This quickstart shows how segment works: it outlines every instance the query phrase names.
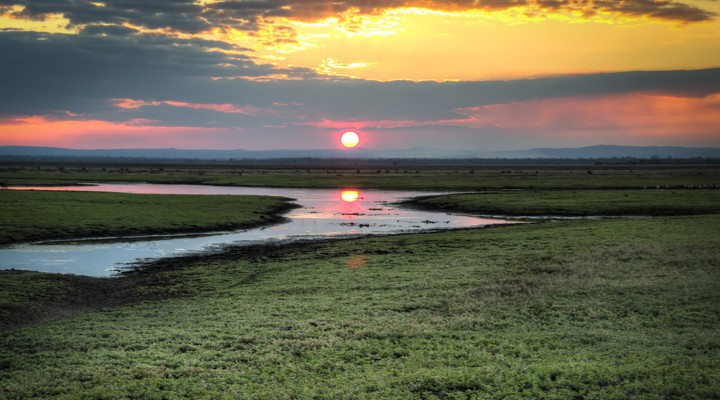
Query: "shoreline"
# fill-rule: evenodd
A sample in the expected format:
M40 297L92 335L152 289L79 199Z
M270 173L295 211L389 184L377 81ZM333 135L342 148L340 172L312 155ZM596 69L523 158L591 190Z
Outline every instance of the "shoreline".
M169 295L138 294L134 289L144 286L152 286L165 284L158 277L164 273L178 271L198 265L241 260L257 262L292 258L293 255L301 254L330 245L362 239L397 237L408 235L428 235L466 231L476 231L523 225L522 223L512 224L399 233L316 239L308 239L250 244L230 244L200 252L139 261L111 277L95 277L82 275L12 269L0 270L0 278L4 275L18 277L24 275L31 279L39 279L71 287L69 295L62 298L51 298L38 302L31 302L22 308L12 309L0 306L0 333L6 333L22 328L70 318L81 314L151 301L182 297L189 293L176 293ZM366 254L389 254L383 250L367 250Z
M286 213L301 206L288 197L270 196L239 196L232 199L222 196L212 196L145 194L51 190L9 190L1 192L5 201L2 212L7 213L8 219L0 237L0 247L48 241L78 241L99 239L103 241L109 238L119 241L158 235L205 235L221 231L245 230L270 226L284 221Z
M263 216L270 215L265 220L254 223L219 225L197 228L190 228L168 229L157 230L153 229L128 231L118 230L110 232L105 236L76 236L58 237L58 236L19 241L11 241L5 242L0 239L0 248L4 248L16 245L31 244L68 243L76 242L91 243L107 243L131 241L141 241L150 238L164 237L201 236L211 235L220 232L243 230L248 230L258 228L267 227L286 222L288 218L283 215L301 206L294 203L290 203L272 210L270 214L263 214Z
M408 208L424 211L464 213L475 216L495 218L542 219L567 219L640 218L671 216L688 216L720 213L720 208L700 194L712 193L717 198L717 192L713 189L668 189L609 189L543 190L482 191L420 196L397 203ZM607 201L598 206L596 197L607 195Z
M537 215L514 215L507 209L504 218L515 218L519 222L505 225L450 229L439 229L420 232L403 232L392 234L365 235L276 241L250 244L229 244L198 252L147 260L139 260L110 277L102 277L8 269L0 270L0 274L33 276L71 286L72 296L50 300L13 311L0 307L0 317L10 311L10 318L7 323L4 318L0 319L0 331L6 331L47 322L109 307L115 307L145 301L160 300L166 297L147 294L141 296L131 293L134 289L155 281L155 277L165 272L187 268L195 265L234 260L265 261L307 252L334 243L348 242L353 240L408 235L430 235L440 232L473 231L531 223L539 225L551 221L553 216L542 215L549 218L537 219ZM452 212L482 217L489 215L451 203L435 204L422 204L421 200L441 196L433 195L417 197L396 203L400 206L428 210ZM233 225L234 229L249 229L277 224L287 219L282 214L301 206L294 203L285 203L262 215L266 220L256 223ZM594 220L631 217L627 215L610 215L594 214L576 216L558 215L558 220ZM171 233L166 230L148 230L146 234L207 234L216 230L203 228L175 230ZM667 209L667 213L642 217L687 216ZM86 238L71 237L56 239L66 241L85 239L93 242L99 238ZM2 247L26 242L0 243ZM143 241L143 236L132 235ZM90 304L82 299L92 299ZM120 236L114 239L129 239ZM153 285L163 285L159 281Z

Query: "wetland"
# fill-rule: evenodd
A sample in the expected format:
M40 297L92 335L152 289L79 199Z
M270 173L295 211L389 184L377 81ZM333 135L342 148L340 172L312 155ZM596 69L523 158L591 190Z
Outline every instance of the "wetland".
M473 192L419 198L415 206L472 215L641 215L645 218L541 220L536 223L486 228L232 246L211 254L185 254L152 261L152 267L131 270L113 279L27 271L0 270L0 398L359 398L436 399L459 398L720 398L720 293L720 212L717 200L718 173L715 166L668 168L631 166L607 168L569 167L508 167L464 169L388 169L250 169L150 166L66 165L61 173L54 166L12 165L0 171L0 177L10 185L74 184L80 182L139 182L289 187L297 186L366 189L399 189L432 192ZM273 197L264 198L240 214L257 223L276 214Z
M176 255L196 251L210 251L226 245L316 239L345 236L357 236L476 227L519 222L493 218L483 218L446 212L414 210L399 207L394 203L429 193L416 191L400 191L241 187L198 185L125 183L115 184L94 184L74 186L43 186L15 187L10 189L32 191L28 193L0 193L3 213L7 215L5 232L8 238L26 238L57 239L62 236L75 235L67 240L50 240L12 245L0 249L0 269L25 269L38 271L71 273L92 276L109 276L137 261ZM69 231L62 231L65 220L82 222L82 226ZM94 208L102 200L109 207L92 220L89 215L98 215ZM110 214L117 227L102 226ZM104 240L90 237L85 240L78 239L93 234L105 236ZM116 196L110 193L130 193L135 195ZM60 208L59 212L48 212L49 207ZM124 233L135 234L130 236L108 237ZM247 213L258 218L245 220ZM37 232L41 225L46 225L45 231ZM258 226L248 230L253 221ZM171 217L167 215L170 210L176 215ZM268 210L276 214L266 216Z

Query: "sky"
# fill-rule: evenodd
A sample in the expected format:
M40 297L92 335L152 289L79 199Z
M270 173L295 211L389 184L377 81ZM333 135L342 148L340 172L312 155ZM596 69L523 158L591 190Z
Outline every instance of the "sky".
M46 146L84 149L119 148L246 149L338 149L340 135L348 129L360 133L361 147L373 149L433 148L486 151L607 144L624 145L720 146L720 0L349 0L345 1L235 0L0 0L0 145Z

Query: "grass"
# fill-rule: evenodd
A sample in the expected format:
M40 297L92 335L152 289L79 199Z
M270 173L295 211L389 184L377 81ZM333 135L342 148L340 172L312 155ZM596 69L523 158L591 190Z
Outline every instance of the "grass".
M329 164L326 168L294 169L171 166L106 166L79 165L51 166L29 165L25 166L0 166L0 181L8 185L27 185L72 184L79 182L105 181L212 184L217 185L326 188L343 188L348 187L399 190L474 190L497 189L535 189L642 188L664 186L679 188L691 186L714 187L720 186L720 168L716 166L688 166L654 167L631 166L623 167L593 166L526 167L438 168L414 168L410 165L396 165L379 168L340 168Z
M720 398L720 292L719 215L615 220L550 222L519 226L239 249L211 257L188 257L162 261L155 269L108 281L145 301L101 310L29 328L9 330L0 337L0 398L399 398L588 398ZM18 272L1 271L0 284L32 285L38 296L58 290ZM7 306L27 300L22 292L14 291L4 299ZM63 281L68 294L79 283ZM50 280L62 281L62 276L43 274Z
M365 398L400 399L608 399L720 399L720 217L716 191L679 189L686 186L717 185L717 172L710 169L610 169L591 171L557 168L530 172L423 170L415 178L400 172L353 171L245 171L166 168L162 171L62 171L16 171L14 183L69 182L82 175L142 181L153 175L166 182L189 180L200 183L344 186L354 181L371 187L420 188L484 189L535 188L530 191L457 195L423 199L424 206L487 213L493 207L505 214L633 214L662 215L650 218L551 221L495 228L304 243L230 248L221 253L164 259L119 278L107 279L17 271L0 271L0 398L106 399ZM1 204L3 223L34 203L29 230L43 230L87 193L60 193L78 198L30 198L54 193L1 191ZM119 198L139 205L153 197L111 194L106 199L86 197L79 209L102 208L95 225L117 215ZM246 215L261 208L241 200ZM190 210L195 221L213 210ZM670 186L674 189L640 190L646 186ZM78 225L78 218L68 218L65 227ZM235 196L218 196L217 201L236 201ZM163 196L174 205L182 197ZM228 221L231 215L220 215L216 221Z
M629 215L644 215L649 216L707 214L720 212L720 192L716 190L694 190L645 189L641 190L569 190L547 191L517 191L455 194L425 197L411 200L406 203L415 207L443 210L450 210L475 213L520 216L577 216L610 215L616 216Z
M7 243L32 240L160 233L198 232L256 226L278 221L280 213L290 207L288 199L258 196L144 195L105 193L43 191L21 191L1 190L0 195L0 213L2 220L0 231L0 243Z

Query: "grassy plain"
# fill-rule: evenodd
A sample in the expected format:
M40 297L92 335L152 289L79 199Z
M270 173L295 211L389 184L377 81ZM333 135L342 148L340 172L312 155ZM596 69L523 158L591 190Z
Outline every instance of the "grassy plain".
M377 168L339 168L330 164L323 168L304 169L180 166L100 166L84 165L46 166L0 166L0 182L10 185L74 184L78 182L118 182L186 183L240 186L298 187L319 188L369 188L402 190L415 189L456 190L518 189L534 189L643 188L665 186L676 188L706 186L720 186L720 166L635 166L631 167L603 166L541 166L464 168L434 167L416 167L412 165L396 165Z
M370 238L231 252L211 258L167 260L153 272L116 280L137 279L125 292L146 300L140 304L106 308L72 318L5 333L0 339L0 397L9 398L483 398L718 398L720 394L720 292L719 215L622 220L550 222L494 229ZM74 283L63 289L35 288L72 293ZM1 282L13 280L6 271Z
M638 189L634 190L594 190L512 191L452 194L419 198L406 202L408 206L430 209L456 211L480 214L522 216L644 216L710 214L720 212L720 191L707 189L695 190L652 189Z
M120 278L102 279L0 270L0 310L6 323L0 338L0 398L147 398L298 398L497 399L504 398L607 399L720 398L720 214L715 213L715 191L686 189L644 191L626 189L652 182L654 186L714 185L717 179L711 172L661 171L638 177L616 170L602 182L584 178L599 175L556 170L541 186L573 188L576 197L571 190L497 194L503 209L542 209L557 202L568 212L592 205L592 199L604 196L592 209L616 213L618 204L652 204L653 214L696 213L706 214L629 219L551 221L498 228L229 249L225 253L163 260ZM473 172L452 185L505 187L501 172ZM480 195L440 200L445 207L484 210ZM580 193L585 188L611 184L625 189ZM516 186L530 185L532 177L524 176ZM486 181L474 180L487 173Z
M250 227L279 221L279 214L291 207L289 199L261 196L152 195L79 192L1 190L0 195L0 215L2 219L0 230L0 244L22 241L102 236L195 232Z

